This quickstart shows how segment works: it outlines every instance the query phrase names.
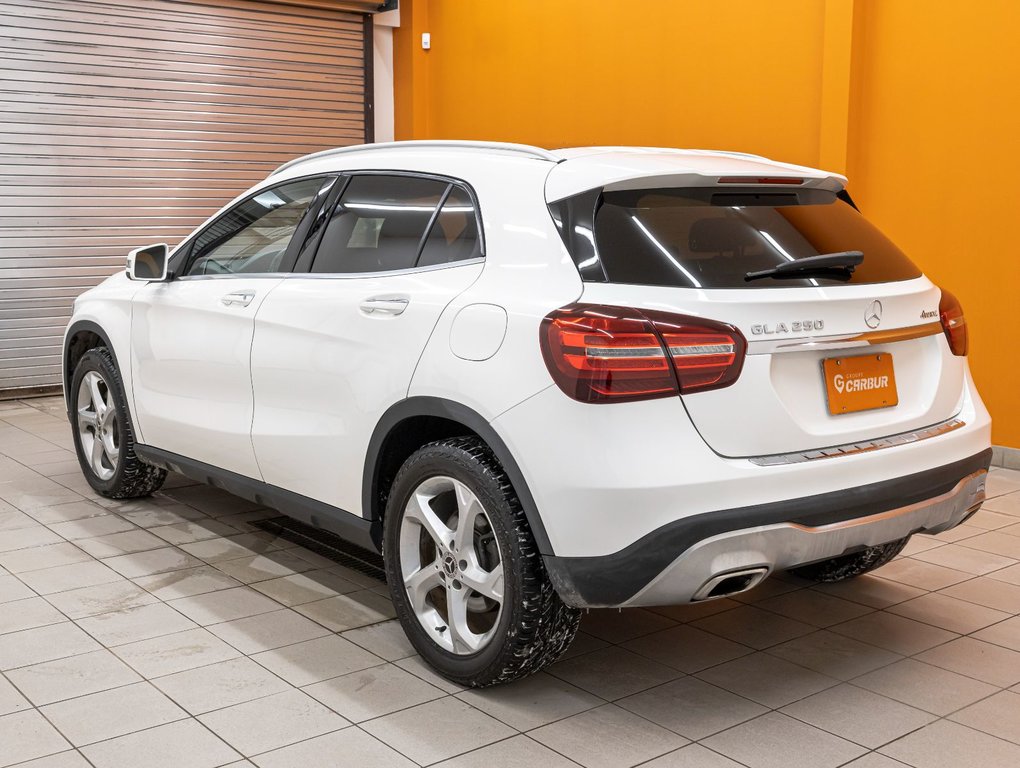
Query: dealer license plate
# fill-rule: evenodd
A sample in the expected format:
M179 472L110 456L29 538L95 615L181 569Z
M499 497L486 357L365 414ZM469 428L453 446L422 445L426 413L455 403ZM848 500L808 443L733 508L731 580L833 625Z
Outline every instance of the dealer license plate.
M823 360L823 368L829 413L834 415L895 406L898 401L892 356L888 353L831 358Z

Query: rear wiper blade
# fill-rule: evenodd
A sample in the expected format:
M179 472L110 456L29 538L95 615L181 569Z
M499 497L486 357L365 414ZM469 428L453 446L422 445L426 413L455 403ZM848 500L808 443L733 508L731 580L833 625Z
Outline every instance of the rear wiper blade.
M802 276L806 273L819 273L827 275L835 272L841 272L848 277L852 274L856 266L863 262L864 256L863 251L848 251L817 255L782 263L770 269L746 273L745 280L749 281L769 277L781 278Z

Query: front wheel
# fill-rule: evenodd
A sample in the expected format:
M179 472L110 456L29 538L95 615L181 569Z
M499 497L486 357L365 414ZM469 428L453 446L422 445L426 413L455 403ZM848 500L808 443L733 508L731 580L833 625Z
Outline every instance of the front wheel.
M795 575L810 580L822 582L836 582L846 580L876 569L890 562L903 550L911 537L910 536L885 544L867 548L861 551L795 568L789 571Z
M384 518L384 548L387 578L397 614L407 635L419 654L442 675L459 684L481 687L509 681L535 672L558 658L569 647L579 624L580 612L564 604L553 589L519 501L505 473L486 445L478 438L464 436L425 445L405 462L393 483Z
M83 473L90 486L103 496L116 499L136 498L149 495L161 487L167 475L166 471L143 463L134 453L134 434L119 372L112 356L106 348L98 347L87 351L78 362L73 375L69 395L74 446Z

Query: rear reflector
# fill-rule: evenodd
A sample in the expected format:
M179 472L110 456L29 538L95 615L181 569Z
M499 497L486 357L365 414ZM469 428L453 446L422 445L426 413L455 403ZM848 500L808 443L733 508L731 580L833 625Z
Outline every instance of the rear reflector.
M544 359L555 382L568 396L583 402L623 402L684 394L727 386L739 377L747 343L736 328L717 322L670 313L604 305L574 304L552 312L543 320L540 340Z
M721 177L718 181L719 184L745 184L754 185L758 184L781 185L800 185L804 183L804 179L800 178L782 177Z
M939 311L941 323L950 348L954 355L961 356L967 356L969 344L967 328L961 304L953 294L943 289L940 301Z

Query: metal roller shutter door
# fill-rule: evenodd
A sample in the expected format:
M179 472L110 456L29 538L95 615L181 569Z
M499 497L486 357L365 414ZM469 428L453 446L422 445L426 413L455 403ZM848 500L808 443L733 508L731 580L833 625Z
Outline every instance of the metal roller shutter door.
M225 202L291 158L326 148L370 141L367 96L370 89L370 32L365 15L337 10L241 0L87 0L0 0L0 391L60 384L60 344L74 297L122 267L127 249L152 242L176 243Z

